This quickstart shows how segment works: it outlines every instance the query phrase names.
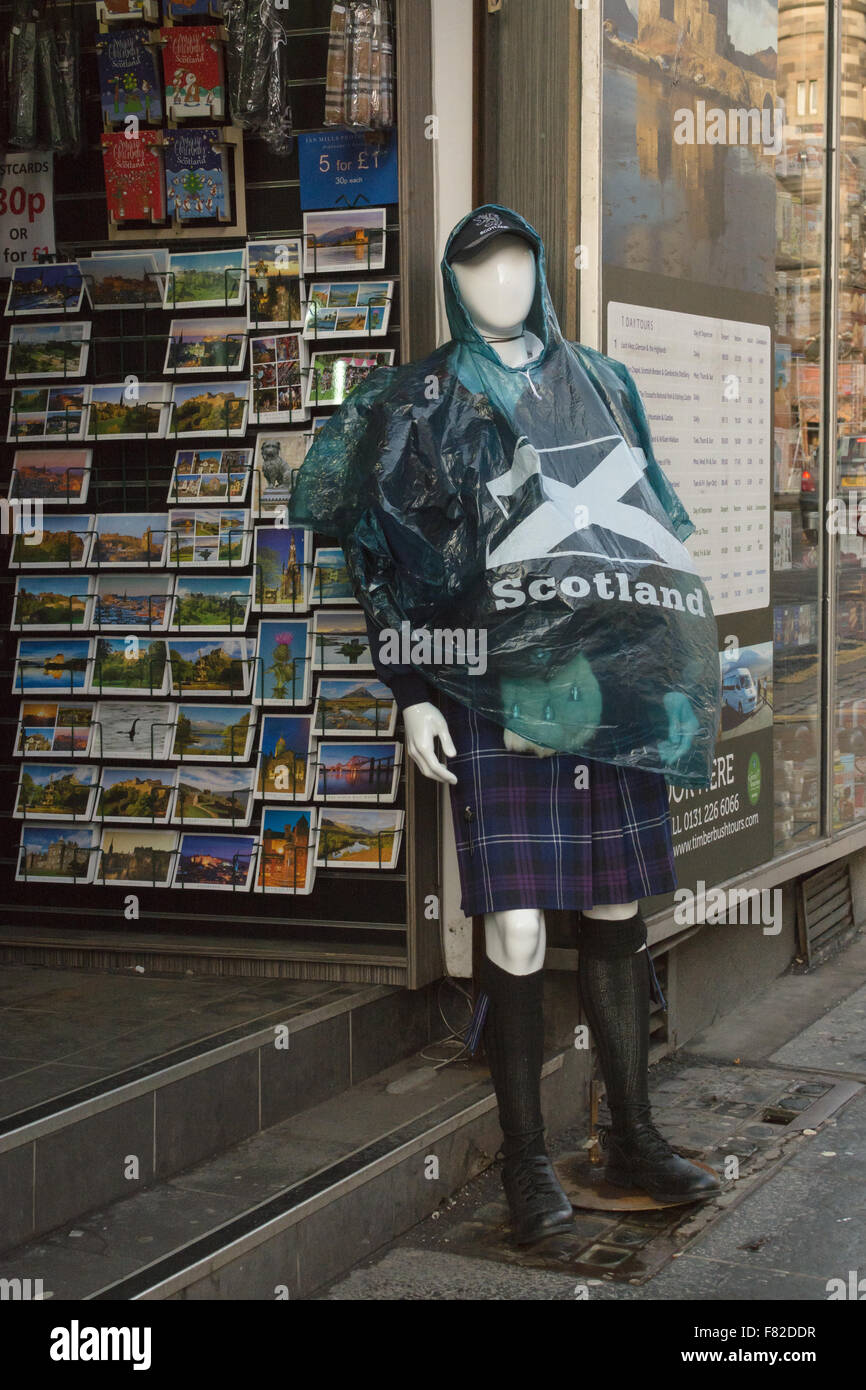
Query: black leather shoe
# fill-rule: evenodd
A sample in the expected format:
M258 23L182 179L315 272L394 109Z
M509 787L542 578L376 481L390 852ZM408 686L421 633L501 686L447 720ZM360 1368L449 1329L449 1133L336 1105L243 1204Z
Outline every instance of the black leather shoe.
M570 1230L573 1224L573 1212L571 1203L563 1190L547 1155L541 1154L505 1161L502 1172L502 1180L511 1213L512 1231L515 1242L520 1245L528 1244L541 1238Z
M720 1192L722 1186L717 1176L691 1163L676 1153L651 1122L643 1120L618 1133L610 1129L602 1130L602 1146L607 1156L605 1179L612 1185L623 1188L641 1190L659 1202L684 1203L710 1200Z

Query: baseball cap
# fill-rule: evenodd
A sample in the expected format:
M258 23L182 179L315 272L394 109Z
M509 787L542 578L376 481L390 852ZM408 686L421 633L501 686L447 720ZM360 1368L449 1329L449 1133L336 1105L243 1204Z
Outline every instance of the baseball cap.
M487 208L479 210L471 215L452 241L448 255L449 262L470 257L482 248L493 237L506 233L510 233L519 236L535 249L535 241L523 222L513 213L506 209Z

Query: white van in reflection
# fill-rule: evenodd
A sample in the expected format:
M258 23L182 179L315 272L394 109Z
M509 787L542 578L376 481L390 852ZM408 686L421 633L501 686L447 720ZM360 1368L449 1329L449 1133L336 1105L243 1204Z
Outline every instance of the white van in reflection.
M748 714L754 711L758 702L758 692L750 670L746 667L741 666L724 674L722 682L722 697L724 703L740 714Z

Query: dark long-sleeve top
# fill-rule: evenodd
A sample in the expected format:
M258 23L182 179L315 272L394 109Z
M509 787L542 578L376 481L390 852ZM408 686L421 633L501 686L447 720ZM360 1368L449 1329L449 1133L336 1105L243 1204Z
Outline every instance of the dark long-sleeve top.
M365 613L365 618L373 663L378 677L391 689L401 715L408 706L425 702L435 703L434 688L420 675L416 667L409 665L386 664L381 660L380 651L379 630Z

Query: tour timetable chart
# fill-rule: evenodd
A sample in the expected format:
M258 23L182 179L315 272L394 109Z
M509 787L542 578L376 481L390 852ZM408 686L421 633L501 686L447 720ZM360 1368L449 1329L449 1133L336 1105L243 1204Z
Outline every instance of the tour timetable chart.
M707 587L717 616L769 606L772 556L771 505L772 426L771 405L771 329L765 326L611 302L608 306L608 353L631 370L645 405L652 433L654 454L697 528L686 544Z

